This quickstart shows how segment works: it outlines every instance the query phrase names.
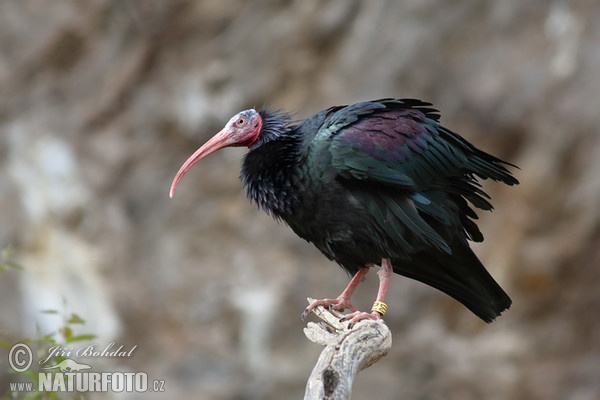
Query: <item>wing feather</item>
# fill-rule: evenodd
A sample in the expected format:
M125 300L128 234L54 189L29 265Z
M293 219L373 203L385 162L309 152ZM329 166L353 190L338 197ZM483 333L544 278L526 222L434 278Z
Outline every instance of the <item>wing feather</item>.
M396 237L409 233L420 241L430 244L447 253L451 252L447 243L425 218L427 216L451 228L464 230L468 238L475 240L483 239L475 223L468 218L476 219L478 215L467 205L466 200L479 209L490 210L492 206L475 178L499 180L511 185L519 183L504 166L509 164L476 148L458 135L439 125L437 112L427 103L409 99L399 100L386 99L374 102L358 103L352 106L336 110L328 127L330 134L329 151L332 165L340 178L349 182L360 181L373 185L380 185L385 190L375 190L378 194L364 194L360 196L369 207L374 218L384 230ZM434 204L428 196L433 190L444 193L443 201L453 203L444 205Z

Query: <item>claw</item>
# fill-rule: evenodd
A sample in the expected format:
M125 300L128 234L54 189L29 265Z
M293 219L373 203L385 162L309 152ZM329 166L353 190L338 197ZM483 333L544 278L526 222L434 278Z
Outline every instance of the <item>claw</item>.
M303 312L301 313L301 317L300 315L302 321L304 321L308 315L310 311L308 308L305 308Z

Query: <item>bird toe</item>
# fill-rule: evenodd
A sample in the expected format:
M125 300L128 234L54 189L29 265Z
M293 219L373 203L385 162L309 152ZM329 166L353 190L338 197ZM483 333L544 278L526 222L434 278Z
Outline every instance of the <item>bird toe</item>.
M321 306L326 308L330 311L344 311L345 309L349 309L356 313L357 310L350 302L347 298L343 297L339 297L334 299L328 298L316 300L312 301L306 309L302 313L300 318L304 321L310 312L317 307Z
M360 311L355 311L346 315L340 319L340 322L349 321L348 329L352 329L353 326L358 322L364 320L381 320L383 316L379 313L374 311L369 313Z

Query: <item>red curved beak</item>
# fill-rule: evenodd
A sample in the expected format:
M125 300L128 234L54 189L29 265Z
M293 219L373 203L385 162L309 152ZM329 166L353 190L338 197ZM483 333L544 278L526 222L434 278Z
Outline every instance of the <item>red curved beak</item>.
M187 171L198 161L208 155L220 149L237 144L235 137L227 130L223 129L208 141L189 157L181 167L174 178L170 190L170 198L172 198L178 184Z

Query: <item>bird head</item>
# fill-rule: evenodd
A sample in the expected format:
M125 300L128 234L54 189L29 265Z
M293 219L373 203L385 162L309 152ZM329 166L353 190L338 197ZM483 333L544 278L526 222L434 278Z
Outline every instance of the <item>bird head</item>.
M206 156L220 149L227 147L235 147L244 146L251 147L257 140L262 128L262 119L259 113L255 109L250 109L239 112L230 119L223 129L214 136L189 157L181 167L177 173L172 183L170 190L170 197L173 197L176 187L183 176L193 165Z

